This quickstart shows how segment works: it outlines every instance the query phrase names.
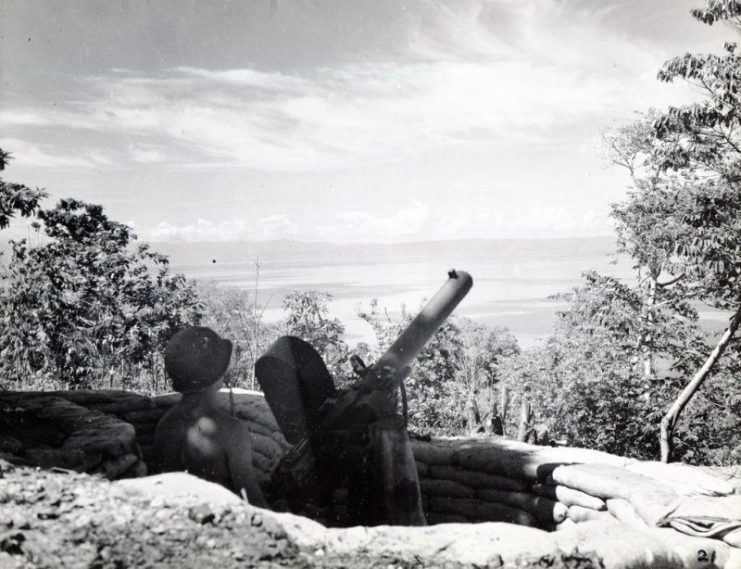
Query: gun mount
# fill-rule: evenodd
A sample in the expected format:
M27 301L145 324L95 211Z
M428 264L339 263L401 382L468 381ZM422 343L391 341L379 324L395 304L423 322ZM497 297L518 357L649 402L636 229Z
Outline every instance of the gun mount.
M448 279L377 362L349 389L338 391L320 356L304 341L291 337L280 337L256 363L256 375L285 438L295 445L275 469L272 480L272 494L286 497L291 511L299 511L309 503L322 507L334 502L338 489L345 488L349 503L347 517L348 523L424 525L424 518L416 469L405 426L398 414L397 390L409 372L418 354L473 286L473 280L467 272L451 270ZM336 514L333 521L342 524L342 514Z

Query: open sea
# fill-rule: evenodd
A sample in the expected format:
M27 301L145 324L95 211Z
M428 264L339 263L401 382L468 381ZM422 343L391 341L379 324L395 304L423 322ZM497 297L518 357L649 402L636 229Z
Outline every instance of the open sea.
M632 278L630 261L614 256L614 238L591 239L464 241L431 242L391 245L351 245L307 244L295 242L234 244L180 244L176 245L158 244L155 248L171 255L173 269L193 279L254 291L257 285L258 301L267 306L264 318L273 322L284 316L280 305L285 294L292 291L320 290L331 293L330 314L344 322L348 344L374 340L371 328L356 315L359 307L368 307L371 298L377 298L381 309L386 308L390 314L398 314L402 304L413 312L443 284L450 268L468 271L474 277L474 287L455 313L490 325L505 326L513 332L524 349L536 345L550 334L557 312L565 307L565 302L547 298L552 295L569 291L580 283L582 272L592 269L628 280ZM259 275L256 269L255 259L259 259Z

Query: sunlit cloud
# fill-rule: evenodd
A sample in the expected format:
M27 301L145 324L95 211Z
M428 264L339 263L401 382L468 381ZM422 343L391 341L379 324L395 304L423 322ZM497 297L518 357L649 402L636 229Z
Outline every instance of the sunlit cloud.
M365 211L343 211L336 213L332 219L327 223L320 225L317 230L317 237L322 240L337 241L344 239L351 235L354 241L376 241L383 242L408 238L420 233L428 221L429 217L429 207L419 202L415 202L408 206L401 208L391 215L387 216L374 215Z
M215 222L205 219L198 219L195 223L179 226L163 221L152 230L144 232L144 236L151 241L178 242L219 242L285 239L296 237L297 227L287 216L279 215L273 215L259 220L255 223L240 219Z
M579 236L598 236L611 234L614 226L604 211L574 207L539 205L535 207L529 207L516 212L475 212L440 215L435 223L437 237L441 239L455 239L463 235L474 238L563 238Z

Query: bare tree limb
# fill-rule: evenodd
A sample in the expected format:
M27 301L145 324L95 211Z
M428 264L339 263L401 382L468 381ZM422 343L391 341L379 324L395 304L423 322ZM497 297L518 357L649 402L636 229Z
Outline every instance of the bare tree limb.
M681 413L712 370L715 364L727 347L734 336L741 322L741 307L740 305L731 320L728 327L714 349L701 367L679 395L661 421L660 439L661 461L665 463L671 461L672 445L672 434Z

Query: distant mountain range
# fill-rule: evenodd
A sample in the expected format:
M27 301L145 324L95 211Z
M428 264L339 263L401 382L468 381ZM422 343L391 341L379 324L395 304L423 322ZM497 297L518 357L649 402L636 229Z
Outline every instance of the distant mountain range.
M307 242L291 240L282 240L242 242L155 242L151 243L153 249L169 256L173 265L209 263L213 261L222 262L242 262L257 258L268 259L314 256L318 259L344 257L360 258L402 256L411 257L448 256L452 255L480 257L489 254L509 256L529 255L550 256L608 254L615 251L615 238L610 235L584 238L552 239L477 239L391 243L349 243Z

